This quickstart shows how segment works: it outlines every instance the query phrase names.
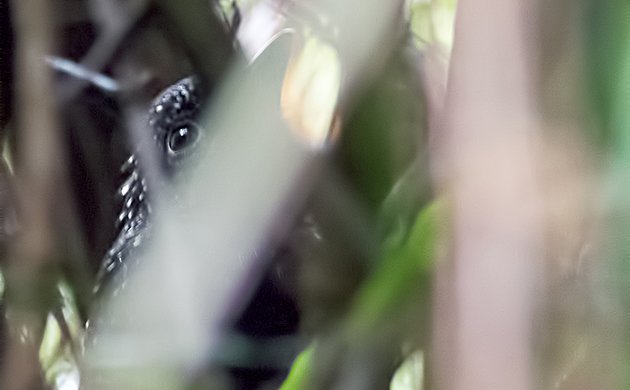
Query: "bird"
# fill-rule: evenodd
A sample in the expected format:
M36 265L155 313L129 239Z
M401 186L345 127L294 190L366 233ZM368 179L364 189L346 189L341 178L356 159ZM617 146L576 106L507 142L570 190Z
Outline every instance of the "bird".
M156 153L157 170L167 186L191 168L191 159L201 151L202 139L212 136L209 131L199 124L199 118L207 96L198 77L190 76L179 80L166 88L155 97L148 111L145 129L149 131L150 146ZM97 274L94 292L98 299L107 296L106 289L114 290L126 281L130 267L151 238L154 216L153 202L154 195L139 155L140 150L136 150L125 160L120 169L121 183L116 192L120 207L115 223L117 233L114 240L101 261ZM270 345L279 337L296 335L299 327L299 310L295 298L281 285L275 265L285 261L286 252L280 247L269 261L270 267L257 286L250 286L255 293L232 324L228 339L248 343L253 355L262 350L268 354ZM276 379L286 373L292 358L286 358L286 369L274 361L267 366L252 356L243 356L236 360L230 358L230 362L218 362L232 375L237 388L254 388L267 381ZM251 367L252 359L258 361L259 367ZM296 354L299 346L290 346L289 350L295 349ZM177 186L171 186L168 190L177 191Z
M158 157L158 170L162 177L168 181L174 178L181 169L185 162L196 150L203 132L197 121L202 106L202 96L199 80L192 76L181 79L163 90L153 102L148 112L147 127L151 132L150 137ZM136 151L129 156L120 169L123 180L116 193L120 201L121 207L116 220L117 235L101 262L96 279L95 292L101 290L112 278L115 273L126 272L128 263L142 247L150 235L152 214L151 195Z

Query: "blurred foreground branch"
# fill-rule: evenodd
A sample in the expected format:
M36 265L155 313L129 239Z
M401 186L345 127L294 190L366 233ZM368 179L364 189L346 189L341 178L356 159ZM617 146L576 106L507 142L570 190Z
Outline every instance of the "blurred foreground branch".
M102 315L105 319L86 355L87 385L91 388L125 388L133 384L134 388L177 388L187 381L184 376L214 356L225 322L246 300L265 263L259 254L266 245L283 237L304 201L318 169L318 154L324 142L311 143L299 136L301 129L289 129L279 108L291 42L285 38L264 52L250 70L237 67L202 124L214 133L209 149L188 182L182 189L182 208L157 204L157 229L151 246L142 257L151 261L142 261ZM400 10L400 3L359 5L354 2L345 3L327 2L324 6L327 12L341 17L353 14L353 23L346 24L336 43L346 81L332 98L351 99L366 74L373 70L368 60L374 51L386 53ZM156 369L147 379L146 368ZM326 131L321 137L324 141L329 136ZM311 88L315 79L307 79Z
M449 296L453 299L437 302L441 322L436 324L438 361L436 377L438 388L457 389L506 389L523 390L533 388L533 358L531 352L531 335L543 242L542 207L537 164L536 140L539 135L537 114L534 110L533 63L536 54L526 42L527 28L532 21L531 2L516 0L481 1L462 0L458 5L450 76L443 124L446 138L446 158L450 167L444 189L453 196L453 264L444 287L448 291L437 291L437 296Z
M15 182L21 226L20 234L11 242L7 275L7 286L8 318L13 334L9 339L7 359L2 378L2 388L19 390L30 388L40 381L40 369L37 352L47 312L51 306L54 295L56 261L59 254L58 240L61 233L56 229L54 211L60 194L59 189L63 184L63 146L60 141L59 125L55 104L49 91L53 90L52 74L43 59L54 50L54 38L51 2L46 0L12 1L12 14L16 32L16 125L19 139L18 151L15 164L16 177ZM17 332L27 336L18 338Z

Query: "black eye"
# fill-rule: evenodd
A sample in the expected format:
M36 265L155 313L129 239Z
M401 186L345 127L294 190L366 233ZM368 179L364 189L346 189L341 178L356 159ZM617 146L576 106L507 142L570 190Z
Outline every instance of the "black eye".
M200 134L199 128L195 124L189 123L176 129L172 131L167 135L166 142L169 151L173 153L179 153L185 150L195 143L198 139Z

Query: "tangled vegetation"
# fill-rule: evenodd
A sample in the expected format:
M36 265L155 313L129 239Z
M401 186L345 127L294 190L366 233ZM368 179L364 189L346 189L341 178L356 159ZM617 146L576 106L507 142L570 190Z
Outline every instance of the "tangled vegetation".
M628 207L630 48L628 6L623 1L423 0L368 2L321 0L121 0L0 0L0 135L3 144L0 174L1 358L0 389L392 389L559 389L628 388L628 371Z

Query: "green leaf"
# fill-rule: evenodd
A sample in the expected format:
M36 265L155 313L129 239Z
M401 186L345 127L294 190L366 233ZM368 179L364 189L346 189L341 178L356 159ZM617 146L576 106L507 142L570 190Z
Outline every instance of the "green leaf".
M313 362L313 357L315 348L315 344L311 344L310 346L298 355L293 364L290 373L282 385L278 390L303 390L308 388L309 379L312 374Z
M443 201L434 201L425 207L417 216L406 238L399 247L384 249L383 258L371 276L362 286L350 313L347 329L356 337L367 336L378 325L388 321L393 313L412 298L419 291L430 292L430 281L437 246L446 216Z

